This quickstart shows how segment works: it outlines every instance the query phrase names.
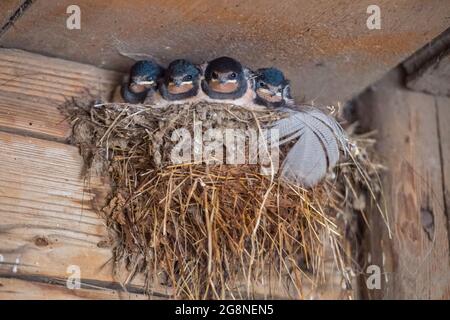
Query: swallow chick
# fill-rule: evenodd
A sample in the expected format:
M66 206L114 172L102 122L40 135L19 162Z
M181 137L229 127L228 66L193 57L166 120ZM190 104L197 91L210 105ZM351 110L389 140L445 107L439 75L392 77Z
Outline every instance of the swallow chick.
M164 74L162 81L159 85L159 93L163 99L169 102L184 102L192 101L197 98L200 90L200 84L201 72L199 68L189 61L183 59L179 59L170 63Z
M145 99L155 93L157 87L157 83L163 72L163 68L151 61L147 60L142 60L137 62L131 67L128 81L125 82L121 87L121 96L125 102L134 104L139 103L143 103Z
M287 80L282 72L276 68L264 68L256 70L256 76L254 85L256 96L254 101L256 104L274 108L278 108L293 104L293 101L290 90L290 85L289 80Z
M238 105L246 105L253 104L254 94L250 70L243 67L239 61L229 57L220 57L209 62L206 67L204 73L204 78L202 81L202 91L212 100L220 100L220 102L226 102Z

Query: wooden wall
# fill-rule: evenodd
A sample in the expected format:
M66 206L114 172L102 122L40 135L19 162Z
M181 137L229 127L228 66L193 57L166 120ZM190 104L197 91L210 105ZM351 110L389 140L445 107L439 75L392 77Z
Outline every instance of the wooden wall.
M449 207L450 203L450 97L436 96L410 90L405 88L405 73L400 66L368 89L355 101L362 125L367 130L378 130L377 154L388 168L383 180L385 201L389 217L388 228L375 208L369 214L369 224L364 227L362 258L360 262L365 272L370 264L381 267L381 289L368 289L366 283L371 274L366 273L360 278L361 298L370 299L450 299Z
M103 194L103 185L96 181L86 182L81 176L82 161L77 148L65 143L71 126L56 108L68 99L86 94L88 87L94 94L107 95L114 88L119 78L119 74L72 62L30 54L17 50L0 49L0 245L0 299L87 299L143 298L142 287L129 286L128 291L119 284L122 279L112 276L112 265L107 262L112 258L111 249L104 245L107 235L105 225L93 209L96 194L98 199ZM69 290L66 285L67 278L72 274L70 268L73 264L80 267L83 286L81 290Z

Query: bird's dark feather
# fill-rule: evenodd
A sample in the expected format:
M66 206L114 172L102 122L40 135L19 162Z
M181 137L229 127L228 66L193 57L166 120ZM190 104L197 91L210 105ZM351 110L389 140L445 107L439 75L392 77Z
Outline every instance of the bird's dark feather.
M144 101L148 95L154 92L153 90L147 90L142 92L136 93L130 91L128 84L125 84L121 86L121 95L122 97L125 102L135 104L144 102Z
M225 100L230 99L237 99L242 97L246 92L248 88L246 74L240 62L232 58L228 57L220 57L209 62L205 70L205 75L204 73L205 80L201 82L202 89L210 98L215 99ZM228 93L218 92L211 89L208 84L212 79L213 72L219 73L223 73L232 72L236 73L236 80L238 84L238 88L233 92Z
M165 73L163 80L159 84L159 90L162 97L166 100L171 101L182 100L196 96L198 94L199 88L200 70L195 65L188 61L183 59L179 59L170 63ZM169 92L168 87L169 84L175 77L182 78L188 75L192 77L193 88L188 91L183 93L173 94Z
M159 65L151 61L147 60L142 60L137 62L131 67L130 72L130 77L131 79L137 76L146 76L155 81L161 76L162 76L163 70Z
M171 101L182 100L193 97L197 95L199 90L199 85L197 80L195 83L194 81L193 87L192 89L188 91L183 93L173 94L169 92L167 84L163 82L159 85L159 91L162 97L166 100Z
M268 84L270 84L274 86L286 86L288 83L283 73L278 69L271 67L273 68L262 68L257 70L257 79L259 79L263 81Z

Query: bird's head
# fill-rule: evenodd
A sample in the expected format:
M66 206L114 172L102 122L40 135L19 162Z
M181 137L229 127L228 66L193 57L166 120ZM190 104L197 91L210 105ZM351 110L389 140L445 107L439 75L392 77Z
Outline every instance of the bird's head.
M191 91L197 87L200 79L200 71L195 65L188 61L183 59L179 59L170 63L166 71L164 79L164 83L167 90L169 94L174 95L185 94Z
M289 81L285 77L283 73L279 69L273 68L264 68L256 70L255 86L255 90L257 98L256 101L260 104L267 106L277 107L282 106L287 103L287 101L293 98L291 98Z
M143 60L135 63L132 67L130 71L130 91L137 93L144 92L156 87L158 79L162 76L163 70L159 65L151 61L147 60Z
M246 87L247 81L244 70L240 62L229 57L220 57L209 62L205 70L204 77L208 95L213 98L222 99L237 98L243 95L242 88Z

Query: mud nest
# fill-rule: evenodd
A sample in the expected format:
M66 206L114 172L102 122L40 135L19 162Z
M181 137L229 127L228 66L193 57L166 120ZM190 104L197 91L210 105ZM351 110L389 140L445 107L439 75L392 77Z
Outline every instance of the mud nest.
M370 201L380 207L379 166L374 164L367 152L374 141L368 137L350 138L349 154L321 184L309 190L281 180L276 176L262 173L260 164L231 165L199 160L177 164L170 161L174 147L179 141L173 131L184 127L195 138L195 127L203 134L210 128L230 128L258 132L267 124L283 116L281 113L267 110L249 111L237 106L218 104L174 105L164 109L151 108L141 105L113 104L96 104L92 102L71 101L61 108L73 125L71 142L79 147L84 161L84 178L101 177L111 186L105 207L98 211L109 227L117 273L127 273L124 285L140 274L144 274L146 290L149 294L162 291L172 298L206 299L241 298L307 298L327 278L326 256L330 257L344 288L351 289L352 275L357 268L352 262L353 255L347 243L356 216L363 216ZM281 161L289 147L281 151Z

